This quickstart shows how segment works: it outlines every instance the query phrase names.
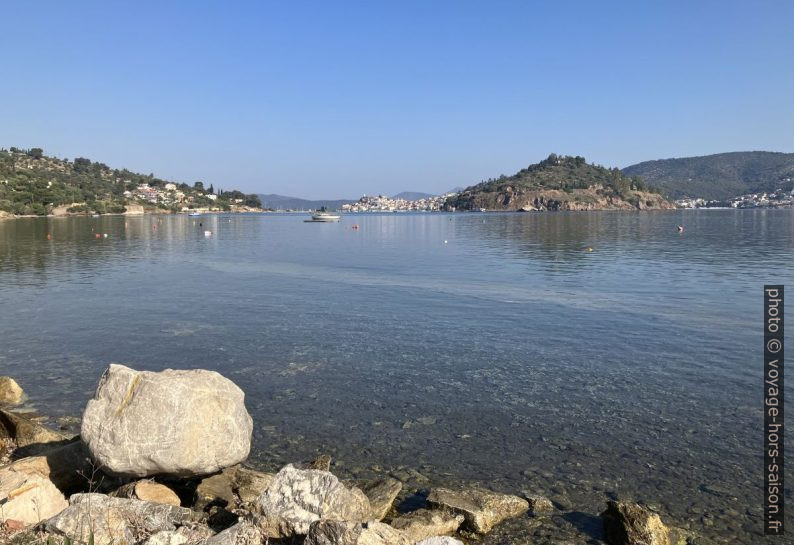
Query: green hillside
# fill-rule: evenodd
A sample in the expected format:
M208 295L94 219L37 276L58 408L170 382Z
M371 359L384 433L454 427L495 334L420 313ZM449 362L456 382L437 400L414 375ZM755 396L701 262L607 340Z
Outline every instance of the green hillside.
M660 196L649 191L640 177L628 177L615 167L611 169L587 163L583 157L559 156L552 153L548 158L521 170L512 176L501 176L467 188L447 201L447 207L468 210L484 208L490 210L518 210L523 209L552 210L642 209L647 208L668 208L672 206Z
M46 156L41 148L22 150L13 147L8 150L0 149L0 210L19 215L45 215L60 207L67 207L71 213L122 213L130 205L138 205L145 209L176 212L185 209L204 209L227 210L262 206L257 195L246 195L241 192L216 190L212 185L205 187L201 181L191 185L163 180L153 176L135 173L125 169L113 169L102 163L79 157L73 161Z
M777 189L791 190L794 186L794 153L758 152L736 152L696 157L668 159L643 162L624 168L622 172L629 176L641 176L649 186L656 188L672 198L691 197L719 200L726 200L736 196L751 193L771 192Z

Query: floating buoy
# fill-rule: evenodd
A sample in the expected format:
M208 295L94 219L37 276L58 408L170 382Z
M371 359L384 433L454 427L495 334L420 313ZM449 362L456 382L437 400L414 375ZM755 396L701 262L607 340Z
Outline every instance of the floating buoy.
M443 241L445 245L446 244L449 242L446 240Z
M359 225L358 224L354 224L352 227L352 229L357 230L359 229Z
M47 236L47 240L52 240L52 238L51 234L48 233Z
M679 232L683 232L684 230L684 226L682 225L678 225L677 227L677 231Z
M585 250L588 252L592 252L593 250L593 248L591 247L589 247Z
M212 231L206 230L204 232L204 236L207 237L211 237L212 233Z
M102 236L98 233L95 233L95 238L98 239Z
M108 234L106 233L104 233L103 236L103 238L108 238Z

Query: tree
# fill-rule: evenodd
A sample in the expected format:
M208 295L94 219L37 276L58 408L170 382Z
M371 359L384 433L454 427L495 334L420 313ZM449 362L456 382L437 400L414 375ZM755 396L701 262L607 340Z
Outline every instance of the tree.
M258 195L254 194L250 194L245 196L244 205L251 207L261 208L262 204L260 199Z
M196 181L194 185L194 189L198 191L203 191L204 189L204 187L203 182L199 181Z
M31 148L26 154L34 159L41 159L43 156L43 149L41 148Z
M214 189L213 184L210 184L208 191L210 194L214 194Z

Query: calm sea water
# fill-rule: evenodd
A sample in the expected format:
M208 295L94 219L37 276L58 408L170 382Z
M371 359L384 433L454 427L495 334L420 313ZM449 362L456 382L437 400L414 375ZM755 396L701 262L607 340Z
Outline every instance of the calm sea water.
M762 512L761 379L762 363L762 284L794 284L794 210L646 212L642 213L350 215L338 224L305 224L301 215L28 219L0 222L0 370L20 380L38 411L54 416L79 415L106 364L118 361L139 369L206 368L220 371L243 388L255 422L253 464L267 468L329 452L337 462L334 470L348 478L392 473L416 486L453 482L478 482L511 492L529 491L549 495L565 513L551 522L563 536L568 526L598 539L596 515L609 497L638 500L658 508L666 520L728 543L758 543Z

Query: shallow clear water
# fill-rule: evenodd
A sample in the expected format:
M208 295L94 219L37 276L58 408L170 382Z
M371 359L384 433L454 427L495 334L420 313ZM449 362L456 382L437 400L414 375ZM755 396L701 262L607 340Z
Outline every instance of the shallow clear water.
M514 492L531 491L548 495L566 510L597 514L608 497L640 500L657 506L667 520L729 543L753 543L761 539L761 458L762 284L794 284L794 210L726 210L646 213L440 214L347 216L338 224L305 224L301 215L28 219L0 222L0 371L18 378L40 412L56 416L80 413L106 364L118 361L139 369L206 368L218 370L242 387L255 422L253 463L269 468L327 451L337 460L336 471L351 478L391 472L416 485L471 481Z

